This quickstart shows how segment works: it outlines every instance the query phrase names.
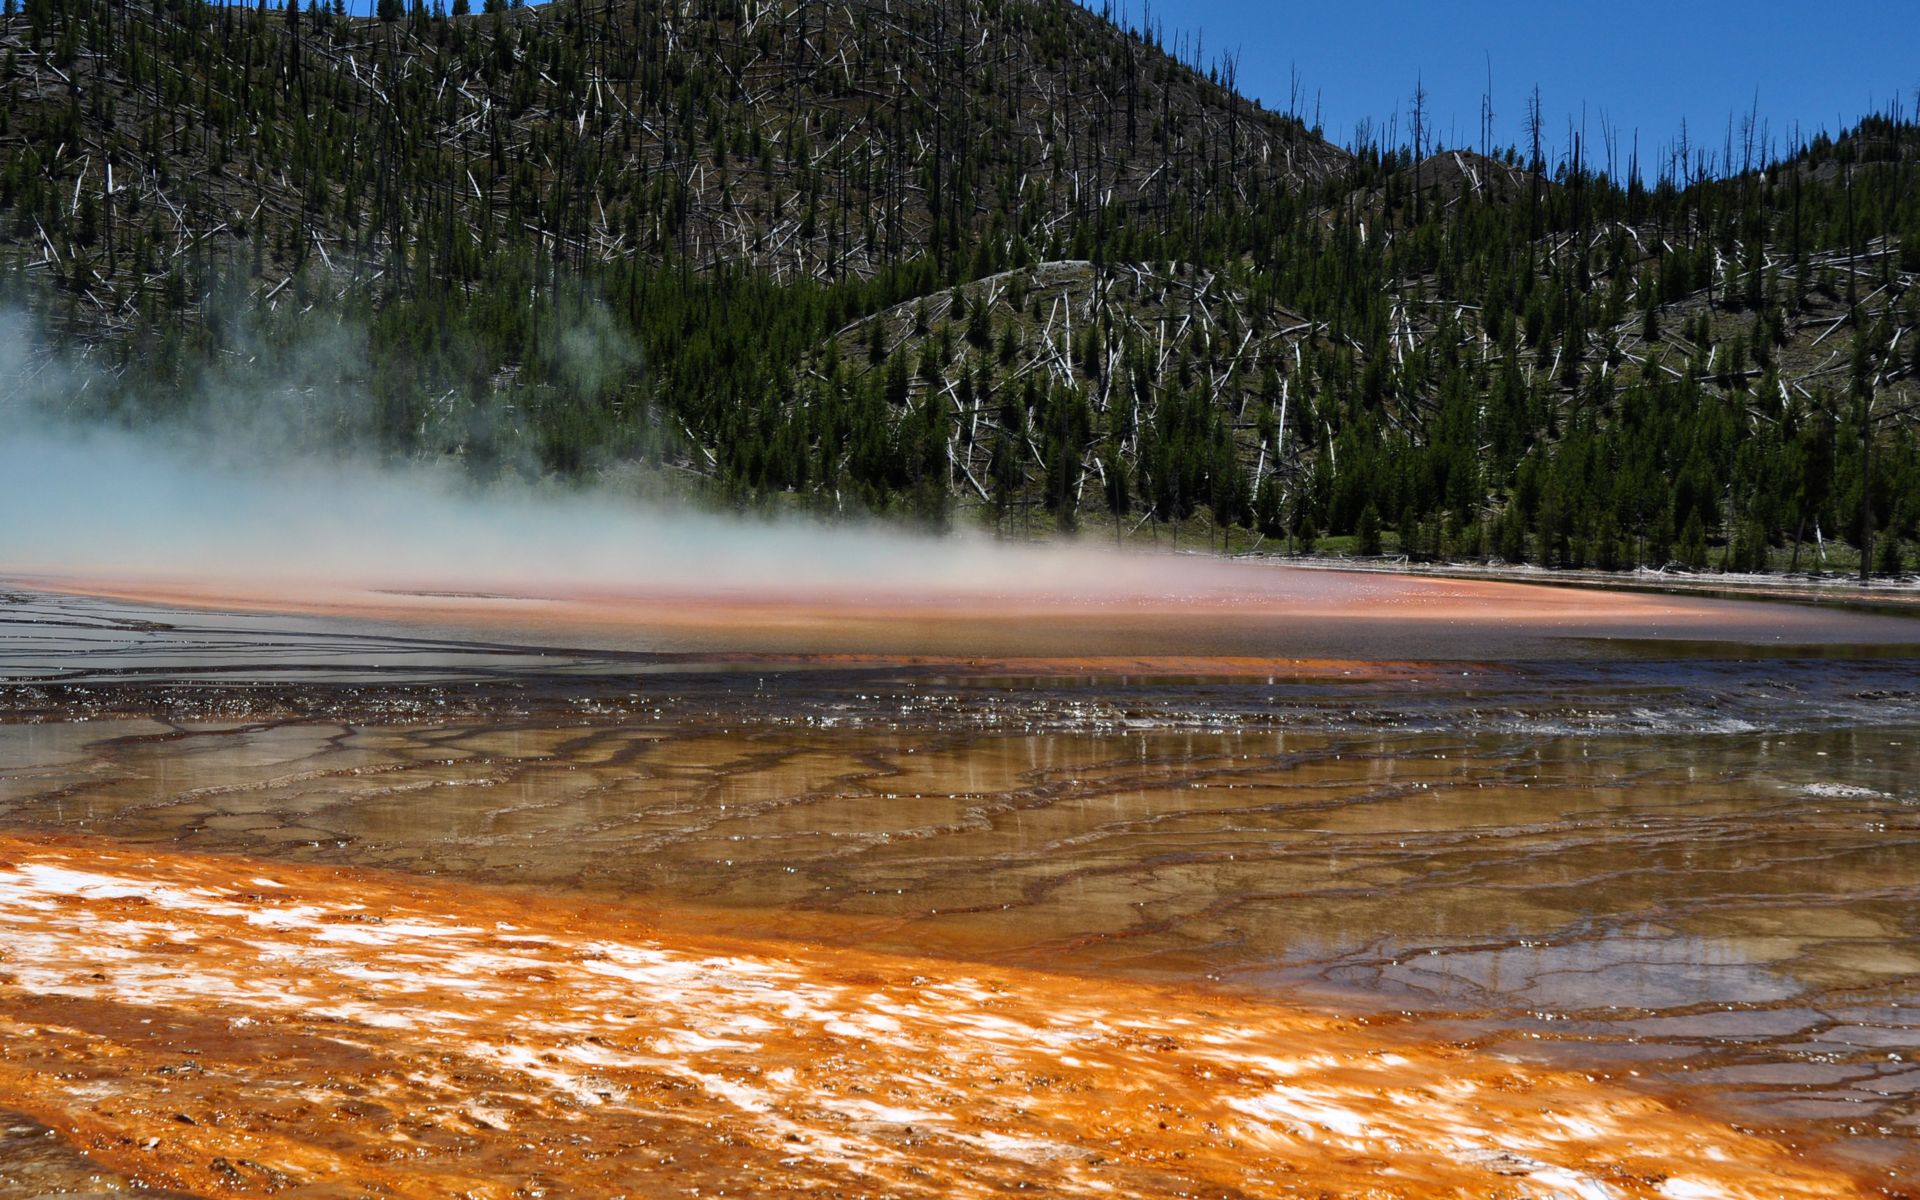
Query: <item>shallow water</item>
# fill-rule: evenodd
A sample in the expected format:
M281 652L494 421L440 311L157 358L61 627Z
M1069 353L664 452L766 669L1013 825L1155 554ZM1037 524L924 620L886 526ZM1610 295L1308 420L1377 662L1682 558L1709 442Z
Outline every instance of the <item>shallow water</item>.
M1065 1196L1577 1196L1591 1200L1818 1200L1861 1193L1856 1181L1773 1142L1584 1074L1526 1066L1377 1022L1315 1014L1266 1001L992 966L694 934L598 898L548 898L354 871L0 836L0 919L13 933L0 955L0 1091L95 1160L141 1183L211 1194L318 1196L811 1195L986 1197L1024 1189ZM22 1168L70 1178L76 1163L55 1157Z
M758 644L735 655L608 646L603 632L571 652L492 628L487 639L329 618L221 615L40 596L24 602L66 642L13 642L0 745L0 826L166 855L217 852L630 902L693 934L856 954L906 955L1073 978L1087 996L1144 985L1201 988L1267 1003L1390 1020L1400 1036L1592 1076L1677 1101L1850 1167L1895 1195L1920 1174L1920 663L1901 654L1898 619L1766 613L1757 639L1676 646L1594 639L1585 627L1527 634L1520 653L1471 660L1413 654L1432 634L1395 626L1376 638L1393 656L1325 658L1325 641L1242 641L1201 627L1164 630L1153 654L1103 657L1105 633L1002 643L993 656L913 655L863 634L825 658Z

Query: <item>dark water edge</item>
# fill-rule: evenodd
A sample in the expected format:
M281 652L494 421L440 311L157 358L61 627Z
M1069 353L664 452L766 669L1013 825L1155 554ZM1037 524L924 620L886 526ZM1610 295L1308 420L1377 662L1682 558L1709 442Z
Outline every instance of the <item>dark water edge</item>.
M653 662L644 676L481 670L458 680L373 676L363 681L294 680L269 670L254 680L96 675L82 682L0 683L0 723L36 723L140 717L187 721L333 719L375 724L444 719L633 719L866 728L990 729L1064 732L1138 729L1287 730L1505 733L1515 735L1696 735L1787 733L1920 722L1920 659L1902 654L1838 656L1824 647L1805 654L1734 657L1648 657L1633 647L1617 647L1613 660L1407 663L1389 672L1291 673L1283 662L1266 674L1140 673L1024 674L997 667L843 666L740 661L699 664Z
M106 1197L138 1196L150 1200L198 1200L189 1194L150 1188L122 1173L101 1167L59 1132L29 1118L0 1109L0 1196L12 1200L99 1200Z
M1642 569L1620 572L1583 569L1475 564L1377 562L1289 557L1269 559L1299 569L1432 578L1461 579L1671 596L1692 596L1721 600L1820 605L1860 612L1899 616L1920 611L1920 581L1910 576L1897 578L1878 577L1863 586L1855 575L1832 572L1802 572L1794 574L1748 575Z

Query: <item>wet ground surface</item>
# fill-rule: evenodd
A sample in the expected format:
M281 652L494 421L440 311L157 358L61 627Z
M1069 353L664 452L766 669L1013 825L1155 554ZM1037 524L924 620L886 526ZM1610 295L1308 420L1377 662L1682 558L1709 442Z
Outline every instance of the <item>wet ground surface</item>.
M715 592L597 593L555 589L517 594L271 586L236 593L230 584L122 586L86 580L0 590L0 681L27 684L139 682L365 684L381 681L453 684L547 676L584 680L648 678L663 673L782 669L880 662L1053 664L1052 673L1084 674L1115 664L1154 662L1372 664L1402 662L1553 661L1722 656L1730 643L1744 656L1920 658L1920 619L1868 605L1811 605L1296 568L1210 559L1119 558L1099 565L1120 577L1111 589L1090 578L1085 590L960 594Z
M197 870L209 853L309 868L395 871L469 889L446 903L497 904L501 888L638 905L680 934L821 955L914 956L921 972L1013 971L1025 988L1143 1004L1155 988L1194 989L1296 1021L1367 1017L1408 1042L1653 1095L1845 1167L1891 1195L1920 1179L1920 670L1900 637L1754 641L1526 640L1534 656L1422 659L1404 630L1385 640L1396 656L1341 660L1317 642L1241 644L1186 630L1135 656L1081 643L998 647L1061 653L968 655L854 642L831 655L622 647L584 649L328 619L220 614L22 595L0 653L0 827L135 854L126 871ZM1240 1186L1242 1194L1289 1194L1198 1169L1181 1183L1121 1184L1141 1193ZM1637 1196L1624 1176L1600 1173L1587 1196ZM1001 1168L949 1138L979 1180ZM170 1186L215 1187L189 1171Z
M691 935L606 902L557 901L346 871L193 856L104 850L99 844L0 837L0 919L14 932L0 957L0 1088L108 1170L202 1195L372 1196L697 1195L988 1196L1028 1190L1059 1196L1465 1196L1797 1200L1862 1194L1854 1180L1727 1125L1578 1073L1524 1066L1380 1025L1197 992L888 955Z
M20 1114L0 1111L0 1195L21 1196L103 1197L137 1194L150 1200L185 1200L185 1194L153 1189L87 1155L55 1129Z

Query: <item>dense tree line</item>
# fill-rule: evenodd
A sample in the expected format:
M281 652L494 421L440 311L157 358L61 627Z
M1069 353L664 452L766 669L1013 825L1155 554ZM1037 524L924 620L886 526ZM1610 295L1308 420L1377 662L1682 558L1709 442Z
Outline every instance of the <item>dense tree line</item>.
M164 418L237 362L318 388L314 328L347 330L353 353L325 358L367 402L336 420L386 453L459 457L479 473L508 469L579 475L622 460L657 463L732 501L891 512L942 525L963 509L1006 530L1082 526L1175 537L1194 520L1300 550L1340 537L1353 549L1619 569L1641 564L1748 569L1818 564L1837 541L1883 569L1902 569L1920 532L1920 290L1920 130L1897 111L1778 152L1747 123L1708 148L1678 139L1653 163L1598 161L1577 135L1549 154L1534 101L1526 147L1439 148L1420 126L1334 148L1296 116L1270 113L1235 94L1235 64L1060 0L559 0L536 9L392 2L366 20L331 4L10 0L0 21L0 288L122 380L87 402L129 421Z

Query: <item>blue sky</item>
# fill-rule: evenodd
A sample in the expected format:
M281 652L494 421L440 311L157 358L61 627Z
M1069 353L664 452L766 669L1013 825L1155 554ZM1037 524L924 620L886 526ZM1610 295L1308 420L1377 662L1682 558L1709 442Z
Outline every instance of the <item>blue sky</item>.
M1153 20L1167 29L1204 29L1206 54L1238 50L1241 89L1284 111L1294 69L1305 85L1308 120L1317 97L1327 137L1347 143L1362 116L1384 123L1398 108L1403 132L1416 79L1429 91L1430 125L1451 145L1478 145L1481 102L1491 62L1496 144L1521 143L1526 97L1539 83L1549 140L1564 147L1569 124L1586 120L1589 142L1600 154L1603 117L1628 139L1638 127L1643 155L1673 140L1684 117L1696 143L1704 137L1719 152L1729 119L1754 109L1782 143L1795 126L1833 129L1901 94L1910 116L1920 79L1920 0L1660 0L1268 0L1152 0ZM1124 0L1135 25L1141 20L1143 0Z

